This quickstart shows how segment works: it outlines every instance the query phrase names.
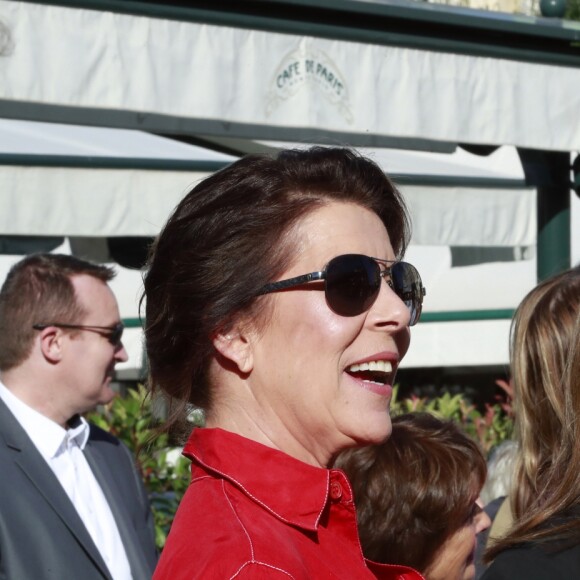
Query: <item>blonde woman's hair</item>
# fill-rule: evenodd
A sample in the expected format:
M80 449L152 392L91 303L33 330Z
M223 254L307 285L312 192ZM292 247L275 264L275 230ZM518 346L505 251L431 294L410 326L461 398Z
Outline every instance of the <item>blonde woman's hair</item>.
M570 513L580 506L580 265L541 283L526 296L518 308L512 323L510 353L516 423L516 437L520 445L510 498L515 523L507 535L493 545L486 554L486 560L490 560L503 550L529 542L576 539L580 542L580 519L577 512Z

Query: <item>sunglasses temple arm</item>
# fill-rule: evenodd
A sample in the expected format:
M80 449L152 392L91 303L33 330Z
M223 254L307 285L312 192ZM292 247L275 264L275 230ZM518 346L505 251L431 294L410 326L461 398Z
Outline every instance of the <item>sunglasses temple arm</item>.
M297 286L310 282L310 281L321 280L325 278L325 272L319 271L289 279L271 283L266 285L260 290L259 295L261 295L292 287Z

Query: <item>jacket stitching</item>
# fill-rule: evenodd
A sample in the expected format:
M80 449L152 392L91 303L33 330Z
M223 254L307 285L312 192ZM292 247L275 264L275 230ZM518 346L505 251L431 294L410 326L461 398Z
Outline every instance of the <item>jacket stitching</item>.
M251 556L251 560L254 561L254 549L252 541L249 533L245 526L241 520L232 503L226 491L225 485L225 481L222 479L222 490L225 497L236 518L243 530L248 540L250 547Z
M245 562L236 572L236 573L229 578L232 580L239 576L245 567L252 565L257 565L264 566L270 569L278 571L286 575L290 578L294 579L295 577L285 570L280 568L264 562L256 561L252 559L252 561Z

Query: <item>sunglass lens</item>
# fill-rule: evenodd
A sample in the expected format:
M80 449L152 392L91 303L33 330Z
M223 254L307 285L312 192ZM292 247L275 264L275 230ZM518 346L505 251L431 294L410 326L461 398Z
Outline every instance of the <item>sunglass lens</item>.
M326 298L329 306L336 313L343 316L356 316L369 309L375 300L380 289L380 269L377 263L367 256L353 254L338 256L329 262L326 269Z
M120 345L124 329L124 325L118 323L109 335L108 339L111 344L115 346Z
M392 285L394 290L408 308L410 313L410 327L417 323L420 317L422 308L423 290L422 282L419 274L415 267L408 263L404 262L396 262L390 269Z

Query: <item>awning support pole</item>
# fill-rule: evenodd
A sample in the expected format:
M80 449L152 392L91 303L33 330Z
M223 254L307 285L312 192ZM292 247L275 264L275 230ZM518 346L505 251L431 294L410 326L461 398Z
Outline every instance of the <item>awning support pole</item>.
M554 152L518 149L526 177L526 184L537 186L537 281L543 280L570 267L571 263L570 188L570 154L566 152Z

